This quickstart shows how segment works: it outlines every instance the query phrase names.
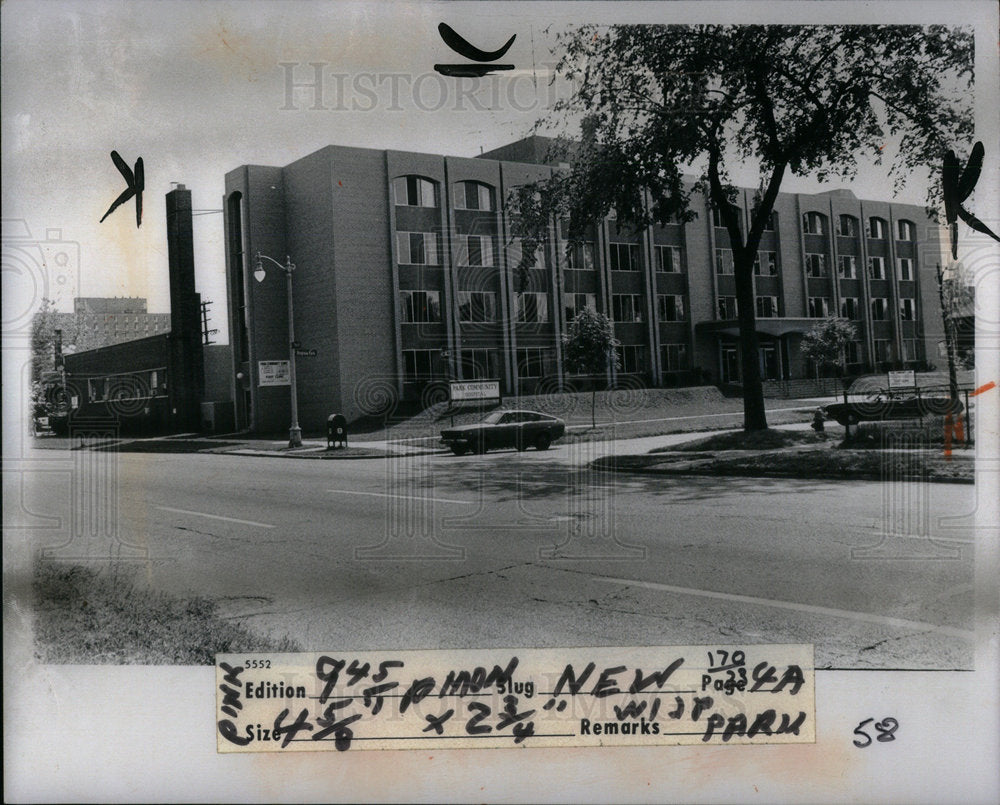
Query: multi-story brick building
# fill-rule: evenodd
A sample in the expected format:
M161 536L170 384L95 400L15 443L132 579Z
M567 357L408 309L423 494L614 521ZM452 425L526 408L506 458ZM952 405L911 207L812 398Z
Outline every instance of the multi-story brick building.
M547 163L545 138L532 137L473 158L330 145L285 167L243 166L226 175L227 274L235 371L244 387L237 400L237 423L259 430L281 430L289 421L289 389L261 384L260 363L289 358L285 284L278 271L260 284L253 279L256 252L294 263L295 341L318 354L297 360L299 407L303 428L317 431L332 410L357 418L388 397L418 399L429 382L451 379L499 379L505 396L556 389L569 381L562 368L560 335L578 310L589 305L611 316L621 347L621 368L608 381L662 385L739 382L740 356L732 256L728 235L704 196L692 199L697 220L630 231L609 217L576 242L559 226L533 256L525 254L502 207L511 188L547 177L561 166ZM857 323L858 339L847 352L851 372L920 364L934 347L923 321L940 319L933 268L940 257L939 233L920 206L857 199L849 189L813 194L781 194L760 247L755 283L761 369L766 379L803 378L810 370L798 351L801 338L819 318L840 314ZM737 203L746 222L753 192L742 190Z
M64 344L67 351L88 350L170 332L171 322L170 313L147 313L147 299L139 297L116 297L110 298L76 297L72 313L55 313L55 326L62 330Z

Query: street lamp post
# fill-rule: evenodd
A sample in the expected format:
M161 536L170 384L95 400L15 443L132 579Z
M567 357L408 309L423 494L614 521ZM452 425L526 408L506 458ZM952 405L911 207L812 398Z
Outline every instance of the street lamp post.
M294 317L293 307L292 274L296 266L290 261L290 257L286 255L286 261L284 265L258 251L256 257L256 267L253 275L258 282L262 282L267 275L262 260L267 260L285 273L287 285L288 319L288 329L291 411L291 422L289 430L289 447L300 447L302 443L301 430L298 420L297 389L295 352Z

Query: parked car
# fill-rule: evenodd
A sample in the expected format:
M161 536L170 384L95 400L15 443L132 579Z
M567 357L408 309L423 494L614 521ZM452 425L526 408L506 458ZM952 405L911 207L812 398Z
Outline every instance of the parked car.
M484 453L489 449L513 447L522 452L530 445L539 450L546 450L554 440L563 436L565 432L564 420L542 413L522 410L493 411L478 423L453 427L443 430L440 438L458 457L470 451Z
M914 419L930 415L961 414L965 406L958 400L953 400L948 396L937 394L926 395L905 395L877 394L864 401L832 404L822 408L826 416L845 426L851 426L863 421Z

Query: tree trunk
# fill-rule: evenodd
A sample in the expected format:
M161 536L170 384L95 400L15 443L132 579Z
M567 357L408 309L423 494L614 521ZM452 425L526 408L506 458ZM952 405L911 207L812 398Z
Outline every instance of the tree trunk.
M592 390L592 429L596 429L596 384Z
M956 402L959 396L957 378L957 337L951 312L951 297L945 293L943 276L940 264L937 265L937 275L939 290L939 297L945 334L946 351L949 375L949 390L951 399Z
M744 430L748 432L767 429L766 412L764 404L763 388L759 365L759 344L755 326L755 302L753 288L753 260L741 254L737 256L734 248L734 273L738 311L741 348L741 361L744 407Z

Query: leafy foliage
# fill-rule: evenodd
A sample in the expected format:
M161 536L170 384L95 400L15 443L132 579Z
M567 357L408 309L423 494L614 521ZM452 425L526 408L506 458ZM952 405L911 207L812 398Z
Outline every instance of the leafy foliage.
M563 51L555 72L575 88L572 95L556 104L553 116L582 129L579 141L562 140L553 159L566 158L572 165L546 180L516 189L508 200L524 237L542 238L554 220L565 221L573 239L614 209L621 224L640 226L693 219L692 196L704 193L719 212L732 244L743 356L742 367L747 430L766 428L757 353L752 272L754 258L785 173L826 179L854 177L863 153L882 163L889 139L899 140L888 169L898 188L910 173L936 165L947 148L967 145L972 132L971 95L973 40L969 32L938 26L603 26L585 25L558 36ZM728 162L757 164L761 178L745 233L727 169ZM939 197L940 178L933 175L928 200Z
M614 335L612 322L606 316L585 307L569 324L563 337L564 351L564 364L569 372L579 374L600 374L610 367L619 368L619 357L617 351L618 342Z
M813 362L817 368L817 373L823 366L842 366L845 358L845 351L848 344L857 338L856 326L848 320L840 317L829 317L816 323L811 330L803 336L800 349L804 356Z
M615 336L612 322L603 314L588 308L583 308L569 324L563 338L563 359L565 367L570 373L595 375L603 373L609 368L620 369L620 357L617 350L619 343ZM592 427L596 427L596 386L593 387L591 398Z

